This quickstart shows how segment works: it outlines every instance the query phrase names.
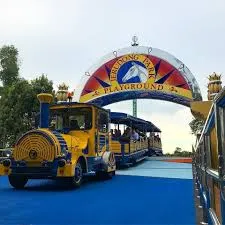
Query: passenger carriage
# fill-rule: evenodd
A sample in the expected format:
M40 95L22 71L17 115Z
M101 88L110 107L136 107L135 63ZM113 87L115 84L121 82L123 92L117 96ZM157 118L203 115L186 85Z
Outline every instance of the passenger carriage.
M111 112L110 115L111 130L114 126L117 130L126 130L127 127L134 128L141 133L139 140L134 140L123 138L122 133L120 137L111 135L110 143L110 147L111 151L115 154L116 160L118 167L126 165L131 165L146 158L147 157L152 155L155 150L162 151L161 146L155 141L152 138L156 132L161 132L160 129L150 122L124 113L116 112Z
M149 156L163 156L162 146L161 135L161 131L156 127L155 129L154 127L153 131L150 131L148 139ZM153 129L151 129L149 129L151 130Z

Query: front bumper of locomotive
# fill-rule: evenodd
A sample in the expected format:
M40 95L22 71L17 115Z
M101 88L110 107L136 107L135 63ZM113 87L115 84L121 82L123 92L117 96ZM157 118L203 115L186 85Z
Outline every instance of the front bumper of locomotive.
M70 161L66 161L66 159L64 158L57 158L52 162L43 161L40 165L30 164L25 161L15 161L14 159L10 159L10 166L3 165L0 165L0 174L3 175L11 175L25 176L30 179L53 179L59 177L70 177L74 176L74 166Z
M0 175L11 175L25 176L28 178L36 179L40 179L62 177L70 177L74 176L75 166L71 160L71 153L69 153L66 143L62 136L58 133L47 130L39 129L40 130L30 131L17 141L11 158L3 161L0 165Z

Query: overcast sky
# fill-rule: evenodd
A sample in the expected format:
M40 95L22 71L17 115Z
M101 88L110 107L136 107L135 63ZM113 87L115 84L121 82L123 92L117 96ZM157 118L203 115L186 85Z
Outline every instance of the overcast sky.
M69 83L70 89L75 89L86 70L103 56L113 51L130 45L132 36L137 35L139 39L139 45L149 46L167 51L182 61L191 71L199 84L204 99L206 99L207 76L213 72L225 73L225 0L190 0L186 1L172 0L157 1L147 0L104 0L51 0L25 0L0 0L0 46L7 44L12 44L19 50L20 64L21 62L20 76L29 79L35 78L43 73L47 74L49 79L53 80L55 86L63 82ZM138 116L152 121L162 130L163 152L173 152L177 146L190 151L193 141L188 124L192 118L189 108L173 103L154 100L138 100ZM122 111L132 114L132 102L128 101L110 105L106 107L116 111ZM222 79L224 84L224 76Z

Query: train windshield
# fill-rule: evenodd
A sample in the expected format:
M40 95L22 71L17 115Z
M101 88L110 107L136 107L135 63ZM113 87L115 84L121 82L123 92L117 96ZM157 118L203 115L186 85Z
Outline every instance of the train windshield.
M92 108L90 107L81 107L77 108L71 108L57 109L51 110L52 123L53 121L54 123L54 128L57 130L62 130L66 129L73 130L88 130L92 128Z

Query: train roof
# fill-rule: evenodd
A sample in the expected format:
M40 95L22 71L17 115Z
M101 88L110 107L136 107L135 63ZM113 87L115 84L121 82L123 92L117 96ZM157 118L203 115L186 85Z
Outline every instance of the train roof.
M92 106L96 108L100 109L104 111L108 111L108 110L95 104L91 103L74 102L73 102L63 101L62 102L54 103L50 105L50 108L55 108L63 106L67 107L66 106L81 105Z
M115 123L124 124L128 126L131 126L141 131L154 132L161 132L161 130L151 122L149 121L144 120L140 118L135 117L125 113L117 112L110 112L110 117L111 123Z

